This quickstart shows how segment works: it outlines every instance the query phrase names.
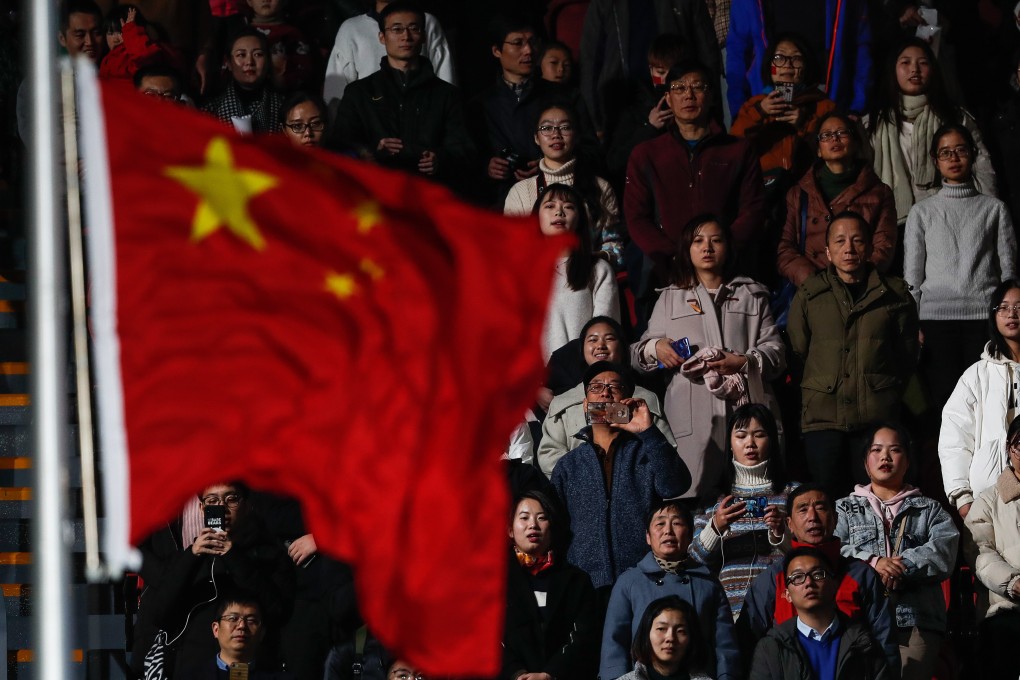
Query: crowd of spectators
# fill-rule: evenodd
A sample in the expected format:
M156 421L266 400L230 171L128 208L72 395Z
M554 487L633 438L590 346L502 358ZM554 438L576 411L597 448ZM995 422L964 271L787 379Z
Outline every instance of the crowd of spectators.
M166 6L66 0L56 41L66 53L91 58L103 79L128 81L140 93L206 112L246 136L282 135L295 145L345 155L445 185L462 198L513 215L531 215L542 234L576 233L577 245L558 262L541 350L549 375L505 450L514 506L505 526L509 572L502 680L656 680L768 678L1016 678L1020 657L1007 651L1020 629L1020 300L1016 229L1020 204L1020 7L1011 0L531 0L501 4L382 0L212 0L188 11L185 30L166 30ZM296 503L225 480L199 492L178 519L144 542L138 616L128 646L137 677L421 680L417 670L384 650L361 622L349 569L319 552ZM26 94L7 80L8 117L27 140ZM947 616L962 579L972 576L976 605ZM976 633L973 656L954 655L950 628Z

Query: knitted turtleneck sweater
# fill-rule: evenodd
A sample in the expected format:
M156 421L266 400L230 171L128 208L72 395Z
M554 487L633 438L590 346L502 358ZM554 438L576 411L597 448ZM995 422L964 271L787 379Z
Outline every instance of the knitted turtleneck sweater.
M785 536L781 539L771 536L763 518L751 516L749 512L733 523L721 537L712 524L712 519L719 503L727 495L734 495L736 500L750 498L765 498L768 505L778 505L785 510L786 496L798 485L792 482L779 494L773 492L772 481L766 477L767 461L748 467L733 460L735 477L731 490L695 519L695 536L688 551L692 559L708 566L724 587L734 618L740 614L746 592L752 581L776 559L780 559L789 546L789 539Z
M987 318L990 295L1000 281L1016 277L1016 238L1006 204L998 199L979 193L972 182L961 184L944 184L938 193L914 205L908 215L904 240L904 276L919 307L919 318L923 320L982 320Z

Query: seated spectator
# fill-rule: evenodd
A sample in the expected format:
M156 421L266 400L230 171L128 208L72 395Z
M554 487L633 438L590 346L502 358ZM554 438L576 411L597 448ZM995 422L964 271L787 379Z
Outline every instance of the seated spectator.
M787 482L775 419L767 408L759 404L747 404L736 409L730 419L729 449L732 455L732 464L724 478L722 496L695 519L693 540L688 551L693 561L706 565L720 581L726 593L734 620L739 616L746 591L754 577L782 558L789 549L790 541L785 525L785 508L788 495L798 484L794 482Z
M265 625L278 628L289 612L294 592L293 566L285 550L269 537L261 519L248 508L248 489L239 483L224 483L208 487L199 494L197 502L207 517L206 524L192 544L182 548L181 525L173 523L152 535L140 547L143 558L140 574L145 584L140 600L132 658L134 669L139 672L146 656L163 642L166 677L176 680L191 677L177 660L212 659L218 648L206 627L213 616L216 598L223 592L240 589L259 594ZM208 527L213 507L223 508L222 530Z
M581 445L585 441L578 436L587 424L584 408L585 392L581 379L588 366L601 361L623 364L628 360L629 348L618 322L610 317L598 316L588 321L582 328L580 335L580 352L573 341L563 346L582 355L578 381L572 388L554 397L548 406L546 416L542 423L542 434L537 453L538 465L546 475L551 476L557 462L569 451ZM640 386L635 386L634 397L645 401L655 426L674 448L675 442L656 394ZM557 350L550 361L550 370L556 358Z
M273 90L270 81L271 66L266 36L253 28L245 28L236 33L229 43L229 51L224 57L225 68L229 69L230 80L223 92L205 104L203 110L213 114L221 121L232 124L240 133L257 133L276 132L281 129L280 118L281 95Z
M886 273L890 268L897 246L896 211L891 189L881 181L863 155L868 145L860 139L858 124L845 114L834 112L821 117L818 127L816 163L786 195L786 220L778 247L777 262L779 273L798 287L813 274L828 268L829 262L825 254L828 226L835 216L845 211L853 211L861 215L873 229L870 261L880 273Z
M250 25L266 36L272 65L272 80L274 87L283 92L316 86L315 80L317 72L314 55L310 43L296 26L286 21L285 11L288 0L245 0L252 12Z
M196 659L188 664L187 678L197 680L215 680L226 679L235 674L253 680L283 680L294 677L290 674L265 669L259 658L260 648L266 636L266 627L258 601L253 596L240 593L228 593L218 599L212 624L212 632L220 648L214 657L202 660Z
M633 662L642 660L636 653L632 659L630 654L643 639L640 628L643 614L652 603L665 596L674 596L686 602L693 610L693 616L705 638L705 646L714 651L703 661L703 671L713 679L743 678L741 661L734 634L732 617L723 591L718 581L700 569L692 569L688 559L688 548L692 533L691 512L675 500L654 499L647 512L645 539L651 550L636 565L622 574L613 588L608 607L602 642L602 656L599 677L608 680L625 675L633 666Z
M552 501L539 491L525 494L516 502L509 530L512 551L508 578L501 680L546 680L550 677L565 680L586 680L592 677L596 669L600 619L590 578L585 572L568 563L561 549L563 545L560 534L563 530Z
M451 182L465 172L475 151L467 133L459 92L455 87L437 77L430 62L420 55L424 20L424 14L414 6L399 0L385 6L379 14L378 39L385 47L385 53L376 72L353 83L347 88L338 109L334 128L337 141L355 148L382 165Z
M916 367L918 322L916 306L904 280L880 274L869 261L871 254L871 227L859 214L847 212L838 215L828 224L826 254L831 263L829 269L807 279L795 295L789 312L788 327L790 347L802 368L801 391L802 398L801 427L807 465L812 479L835 496L849 492L853 478L864 479L859 464L854 464L863 428L876 419L897 416L908 380Z
M665 280L683 228L696 215L714 213L731 226L734 239L729 257L749 259L752 247L760 240L764 214L763 183L757 156L748 142L725 133L713 119L709 101L714 79L710 70L698 63L687 61L674 66L667 75L668 89L667 100L675 121L668 125L668 133L637 145L629 158L624 204L628 233L652 264L658 280Z
M761 92L765 84L761 77L769 72L764 62L767 49L776 42L776 36L795 31L808 39L809 55L815 59L815 71L825 76L821 81L825 94L841 108L861 114L867 111L872 76L871 31L866 0L826 0L809 3L774 1L763 4L762 0L733 0L730 9L730 24L726 39L726 57L725 72L728 85L727 96L731 112L737 112L754 93Z
M863 453L870 484L857 486L853 494L837 502L838 518L835 534L842 542L841 554L868 562L879 574L894 603L903 680L931 680L941 648L946 642L946 601L940 583L951 576L955 565L959 533L949 515L936 500L923 496L919 490L904 482L911 459L911 442L908 432L900 426L888 424L871 427Z
M733 409L745 402L770 403L778 411L768 383L785 369L785 350L769 310L769 293L766 287L742 276L734 276L732 240L728 229L715 217L707 213L691 219L679 235L670 287L661 291L644 334L631 351L632 366L646 372L665 371L667 383L664 406L679 452L694 480L687 496L708 500L715 498L723 474L731 465L726 450L728 436L724 426ZM686 339L692 355L681 356L672 344Z
M592 403L613 400L626 406L630 412L630 422L624 423L594 423L584 432L582 445L572 450L556 464L551 481L568 513L572 538L567 556L568 560L588 573L596 589L603 589L603 595L622 572L637 562L645 552L641 542L642 514L655 498L680 496L688 488L690 480L688 471L666 439L653 425L650 413L644 401L632 398L633 386L624 367L608 362L595 362L584 375L585 411Z
M548 106L538 115L534 140L543 155L538 164L539 172L532 178L519 181L510 189L504 204L504 214L525 215L531 212L536 200L546 187L555 183L571 186L581 195L591 228L591 242L594 249L617 268L621 267L624 238L622 233L616 196L608 182L595 174L590 164L578 158L577 149L580 131L577 112L566 103Z
M151 38L146 30L146 22L135 5L122 4L113 8L108 14L105 21L106 42L109 50L100 65L99 76L105 79L131 79L140 67L152 64L163 64L180 69L184 65L181 55L170 46Z
M862 622L881 646L890 667L899 669L900 659L894 626L893 610L883 584L874 569L863 561L841 555L842 542L834 534L837 519L835 504L823 489L813 484L803 484L789 494L787 505L787 531L791 533L791 548L811 547L822 551L833 575L836 606L849 620ZM747 592L744 605L736 624L742 648L747 654L772 628L795 618L796 614L793 604L786 596L788 570L777 561L755 578ZM799 552L792 549L785 558L787 567Z
M701 670L706 666L704 640L697 613L689 603L674 594L655 600L648 605L637 628L631 654L634 660L634 670L623 676L620 680L650 680L654 678L682 678L686 680L712 680Z
M988 589L988 605L978 629L978 677L999 679L1011 678L1020 674L1020 658L1014 653L1007 653L1016 642L1020 621L1020 559L1016 548L1018 544L1017 528L1020 522L1020 417L1011 420L1003 445L1008 462L993 484L978 495L966 516L965 524L978 548L975 573L981 584Z
M157 64L139 68L132 77L135 90L148 96L155 96L174 101L182 101L183 91L180 74L174 68Z
M297 146L320 147L326 135L327 121L325 105L318 97L303 91L298 91L287 97L280 106L280 120L284 135L290 142Z
M617 284L613 269L605 260L593 256L587 214L582 197L572 188L563 184L551 184L542 191L534 204L533 213L537 215L541 232L548 237L575 232L578 237L578 245L558 262L542 338L543 358L547 363L552 352L577 336L585 323L594 316L606 315L618 320L620 315Z
M539 65L539 72L542 79L549 82L567 86L573 82L574 70L573 59L570 48L561 42L553 40L545 43L540 51L536 56L536 60Z
M899 663L891 665L866 625L849 619L837 605L838 572L826 553L816 548L800 547L787 554L782 575L784 582L783 597L796 609L796 616L771 629L754 650L750 680L783 680L787 678L821 678L835 680L857 680L863 678L878 680L893 680L899 677Z
M344 21L337 32L335 43L326 65L323 97L333 115L349 85L376 72L386 54L385 48L378 38L378 21L380 13L394 0L361 0L361 4L370 6L370 10ZM454 84L453 67L448 44L441 26L432 14L425 13L424 29L422 48L435 74L445 82Z
M335 645L330 651L325 664L324 680L398 680L390 676L390 669L402 669L406 673L408 665L392 658L392 656L372 634L363 625L354 632L353 637L342 644ZM413 674L408 674L406 680L414 680Z
M732 135L748 138L759 155L766 188L766 195L773 202L781 199L791 184L799 180L811 163L810 147L805 140L816 133L820 118L834 109L836 105L818 89L818 79L815 62L810 56L810 48L802 37L794 33L779 34L766 50L762 76L765 86L762 92L748 99L735 117L731 130Z

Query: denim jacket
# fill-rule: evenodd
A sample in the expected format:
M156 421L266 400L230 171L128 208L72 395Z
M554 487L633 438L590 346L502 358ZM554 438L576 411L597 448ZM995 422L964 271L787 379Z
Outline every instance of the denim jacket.
M946 631L946 604L940 583L951 574L955 564L959 534L948 513L933 499L919 495L904 498L890 528L890 540L894 553L899 542L898 556L902 557L907 570L898 590L889 595L895 604L897 627L914 627L939 632ZM867 561L874 557L887 557L883 520L877 515L866 497L852 495L837 501L838 518L835 533L842 541L841 554Z

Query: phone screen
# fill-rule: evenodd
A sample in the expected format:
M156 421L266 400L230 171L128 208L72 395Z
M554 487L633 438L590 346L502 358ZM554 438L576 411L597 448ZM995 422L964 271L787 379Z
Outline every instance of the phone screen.
M205 527L214 529L218 531L224 531L224 524L226 509L224 505L207 505L203 507L204 515L204 521Z

